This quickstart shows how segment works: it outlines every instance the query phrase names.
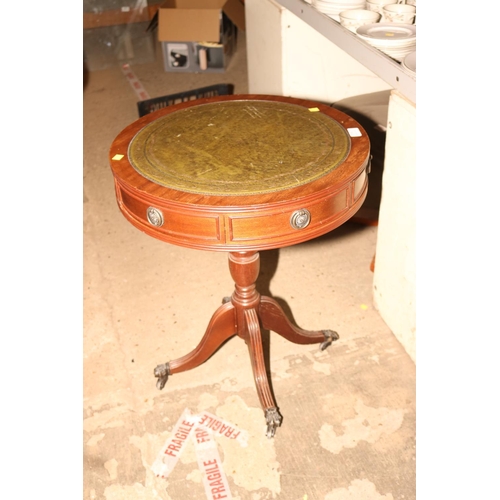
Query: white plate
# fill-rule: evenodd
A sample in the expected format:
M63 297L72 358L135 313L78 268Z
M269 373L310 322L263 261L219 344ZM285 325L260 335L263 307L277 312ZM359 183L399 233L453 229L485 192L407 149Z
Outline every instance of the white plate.
M399 47L408 47L416 44L416 38L410 39L376 39L364 36L357 33L358 37L375 46Z
M386 54L402 63L406 56L410 53L415 51L415 47L409 50L398 51L394 51L383 48L379 48L382 52L387 53ZM405 69L404 66L403 69Z
M410 40L408 39L416 38L416 27L413 25L386 23L374 23L368 24L362 26L357 29L357 34L363 37L375 40L382 40L390 42L395 41Z
M406 55L406 56L402 62L402 66L411 72L416 74L416 51L414 51Z

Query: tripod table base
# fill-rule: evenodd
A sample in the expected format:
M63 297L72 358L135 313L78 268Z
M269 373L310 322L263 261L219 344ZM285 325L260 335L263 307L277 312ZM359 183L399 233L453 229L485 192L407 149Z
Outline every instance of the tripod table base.
M267 427L266 435L270 438L275 435L276 428L281 425L282 419L270 387L265 362L261 328L277 333L292 343L301 344L320 344L320 349L324 350L339 337L337 333L331 330L309 331L301 329L291 323L278 303L270 297L262 296L257 292L255 284L260 270L260 252L229 252L229 268L235 284L235 290L230 298L225 298L222 304L213 315L203 337L197 347L185 356L157 366L153 374L158 378L157 387L162 390L170 375L195 368L210 358L227 339L237 335L245 341L248 347L257 391L261 405L264 411Z

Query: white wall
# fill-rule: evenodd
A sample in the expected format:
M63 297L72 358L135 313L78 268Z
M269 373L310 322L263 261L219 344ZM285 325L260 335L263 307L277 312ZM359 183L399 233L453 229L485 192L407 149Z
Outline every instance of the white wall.
M386 323L403 345L410 356L416 363L416 266L415 257L416 235L416 107L395 91L390 96L381 203L380 207L374 276L374 303Z
M249 87L250 93L263 94L273 94L317 100L323 102L333 102L349 97L390 89L390 86L295 15L272 0L245 0Z
M249 94L257 94L282 95L282 83L283 79L282 58L281 15L282 8L272 0L245 0L246 41L247 49L247 58L249 85Z

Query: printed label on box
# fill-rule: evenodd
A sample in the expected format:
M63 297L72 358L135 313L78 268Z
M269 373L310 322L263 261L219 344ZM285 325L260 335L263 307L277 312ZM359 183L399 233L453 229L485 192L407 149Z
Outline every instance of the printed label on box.
M177 43L167 43L167 58L169 66L175 68L189 68L189 52L187 44Z

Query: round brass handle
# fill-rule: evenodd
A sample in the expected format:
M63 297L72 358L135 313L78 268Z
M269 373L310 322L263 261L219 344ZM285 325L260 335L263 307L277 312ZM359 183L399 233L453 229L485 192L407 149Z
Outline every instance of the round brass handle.
M311 218L310 212L306 209L295 210L290 219L290 225L295 229L302 229L308 226L310 222Z
M154 226L159 227L163 225L164 221L163 215L161 211L159 209L152 207L148 207L147 212L147 218L150 224Z

